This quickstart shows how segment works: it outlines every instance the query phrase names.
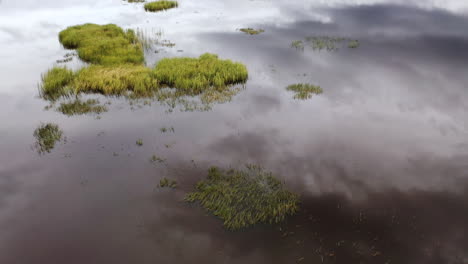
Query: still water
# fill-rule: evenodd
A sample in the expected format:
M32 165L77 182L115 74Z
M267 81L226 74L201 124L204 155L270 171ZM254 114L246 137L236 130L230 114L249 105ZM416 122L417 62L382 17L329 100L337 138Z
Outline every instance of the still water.
M468 263L468 65L468 5L462 1L403 1L225 0L179 0L179 8L160 13L145 13L141 5L117 0L16 1L2 0L0 7L0 264L67 263L339 263ZM246 64L250 73L246 87L230 102L215 105L211 111L170 111L162 104L131 106L125 99L96 97L104 102L110 101L109 111L98 116L93 115L68 117L53 110L44 110L48 103L39 98L37 89L41 76L68 52L58 42L57 33L69 26L88 22L100 24L114 23L122 27L157 32L177 46L146 52L146 63L150 67L163 57L196 56L208 52ZM197 207L185 204L182 199L197 181L205 177L208 166L239 167L246 163L256 163L273 172L302 197L301 212L282 225L254 227L241 232L225 232L221 222ZM291 47L291 42L313 35L343 36L361 40L359 49L341 49L335 52L317 51L307 47L302 51ZM34 148L33 131L42 123L58 123L68 140L56 146L49 154L39 155ZM284 87L301 81L320 85L325 93L305 101L297 101ZM173 191L155 188L162 177L176 179L180 186ZM236 31L244 27L263 28L265 32L254 37ZM164 157L167 161L158 165L148 162L152 155ZM77 68L85 65L75 57L67 66ZM160 133L163 127L174 127L174 133ZM144 143L140 148L134 143L141 138Z

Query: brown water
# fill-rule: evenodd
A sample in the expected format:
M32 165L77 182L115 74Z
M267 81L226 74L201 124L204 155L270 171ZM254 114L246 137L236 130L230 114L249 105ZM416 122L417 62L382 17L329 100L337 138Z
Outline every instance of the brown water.
M201 0L196 2L180 1L179 9L157 14L145 14L139 4L126 4L120 1L0 1L0 203L0 264L69 263L468 263L468 137L467 133L468 91L468 42L466 6L456 1L395 6L366 1L367 5L358 5L350 1L331 1L325 5L311 1L227 1ZM208 52L245 63L250 75L246 88L230 102L216 105L208 112L167 112L167 107L157 104L132 108L126 100L100 98L102 102L111 101L110 110L98 119L94 116L67 117L52 110L43 110L47 103L38 98L37 85L41 75L66 53L57 41L58 32L68 26L85 22L118 24L123 27L163 31L163 37L176 43L176 47L147 55L147 64L152 65L162 57L195 56ZM184 196L212 165L240 167L246 163L257 163L272 171L302 196L302 211L282 225L256 227L240 232L225 232L221 222L197 207L181 202ZM357 38L362 44L357 50L344 49L331 53L307 48L302 52L290 47L290 42L311 35L327 35ZM67 142L59 145L49 154L39 156L33 148L33 131L42 122L57 122L67 137ZM310 82L322 86L325 93L306 101L295 101L284 86L299 82ZM176 178L180 186L175 190L156 189L161 177ZM256 36L247 36L235 30L242 27L264 28L266 33ZM166 158L165 164L153 164L148 161L153 154ZM160 133L161 127L174 127L175 133ZM83 64L75 59L69 65L76 68ZM143 147L136 146L135 141L143 138Z

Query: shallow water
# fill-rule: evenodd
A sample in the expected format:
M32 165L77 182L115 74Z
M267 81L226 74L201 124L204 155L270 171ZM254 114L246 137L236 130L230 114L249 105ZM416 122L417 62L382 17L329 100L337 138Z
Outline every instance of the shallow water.
M467 69L468 51L468 5L458 1L402 1L397 5L379 1L259 1L179 1L180 8L161 13L144 13L141 4L129 4L119 0L85 1L0 1L0 203L0 263L320 263L468 263L468 123L465 117L468 111ZM147 52L147 65L154 65L161 57L196 56L208 51L247 64L250 78L245 88L231 102L215 105L210 112L169 112L164 105L130 106L126 100L100 98L102 102L111 101L110 111L101 115L68 117L52 110L43 110L49 104L38 97L37 85L41 75L67 52L58 44L57 33L68 26L88 22L115 23L122 27L164 32L162 37L177 44L158 53ZM243 232L226 232L220 221L208 215L202 209L182 203L183 197L212 165L240 167L245 163L257 163L272 171L302 196L302 211L283 225L254 227ZM303 52L290 47L291 42L312 35L344 36L360 39L359 49L341 49L336 52L318 52L306 47ZM49 154L39 156L34 147L33 129L46 122L58 123L68 139ZM306 101L295 101L285 87L296 82L310 82L322 86L324 93ZM177 179L179 186L175 191L155 188L162 176ZM251 37L235 30L244 27L264 28L266 33ZM165 164L153 164L148 161L153 154L166 158ZM174 127L175 133L160 133L162 127ZM68 65L78 67L84 65L75 58ZM144 146L134 144L140 137Z

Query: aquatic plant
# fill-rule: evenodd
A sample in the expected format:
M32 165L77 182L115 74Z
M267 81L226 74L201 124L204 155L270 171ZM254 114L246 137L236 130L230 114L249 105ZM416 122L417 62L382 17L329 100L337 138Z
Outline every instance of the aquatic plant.
M351 40L348 44L348 48L358 48L360 45L359 41L357 40Z
M176 180L172 180L165 177L161 179L159 185L160 188L168 187L171 188L176 188L177 186L177 182Z
M256 35L264 32L264 30L262 29L245 28L242 28L238 30L240 30L240 31L250 35Z
M143 144L143 140L142 139L138 139L136 142L137 147L138 146L142 146Z
M54 148L56 143L61 140L63 135L63 131L55 124L51 123L42 124L34 131L33 135L36 139L35 146L39 154L50 153L53 148Z
M93 99L89 99L85 101L83 101L79 99L75 99L74 101L65 103L61 103L57 110L62 113L68 116L87 114L90 113L99 114L107 111L107 107L99 104L99 100Z
M245 170L237 170L231 169L226 171L216 167L212 167L208 170L208 178L197 183L195 191L187 194L185 198L186 202L194 202L198 201L206 209L224 221L224 226L228 229L235 230L251 226L260 223L278 223L282 221L289 215L295 214L299 208L299 200L297 195L285 189L283 183L276 178L270 173L255 165L247 165Z
M105 66L93 65L82 69L77 72L76 77L72 85L76 94L83 93L98 93L106 95L125 95L131 92L138 96L151 96L154 91L158 89L158 82L154 77L154 75L150 69L144 66L139 66L124 64L126 65Z
M309 42L314 50L320 50L318 51L325 49L328 51L334 51L338 50L338 44L341 43L347 39L339 37L319 36L309 36L311 37L306 37L306 41Z
M165 162L165 159L161 157L154 155L152 155L151 159L150 157L150 162L154 163L158 162L161 163Z
M76 49L78 54L79 58L86 62L94 64L107 65L132 64L142 64L144 60L141 43L137 40L134 30L125 30L113 24L103 25L91 24L87 24L79 25L69 27L59 33L59 40L66 49Z
M291 43L291 47L296 48L298 50L304 50L304 45L303 41L299 40L296 40Z
M146 3L144 6L145 11L154 12L165 10L172 8L178 7L178 5L177 1L173 1L159 0L161 1L157 1Z
M313 95L314 94L321 94L323 91L321 87L319 86L314 85L310 84L300 83L298 84L292 84L286 87L286 90L295 92L294 99L303 99L301 100L310 99Z
M47 100L54 101L63 96L69 95L71 91L69 85L73 80L75 75L73 71L65 67L54 67L46 72L47 73L41 75L42 82L39 86L39 92L41 97Z
M127 0L127 2L132 3L141 3L146 1L144 0Z
M161 85L166 86L180 90L185 94L194 95L199 94L209 87L214 87L219 90L225 89L227 85L232 85L245 82L249 76L246 67L242 64L233 62L230 60L220 60L216 54L205 53L198 58L181 57L175 58L164 58L157 64L154 70L155 77Z

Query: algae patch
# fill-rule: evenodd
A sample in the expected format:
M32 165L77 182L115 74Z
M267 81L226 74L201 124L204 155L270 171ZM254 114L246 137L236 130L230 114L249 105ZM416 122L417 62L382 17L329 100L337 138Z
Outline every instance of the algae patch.
M74 101L61 103L57 110L58 111L68 116L80 115L92 113L96 114L100 114L107 111L107 107L103 105L100 105L100 104L99 100L93 99L89 99L85 101L83 101L80 99L75 99Z
M53 148L54 148L56 143L62 140L63 135L63 131L55 124L51 123L42 124L34 131L33 135L36 139L35 147L39 154L50 153Z
M157 1L146 3L144 6L145 11L152 12L162 11L165 10L173 8L178 7L178 5L177 1L173 1L159 0L161 1Z
M224 226L228 229L235 230L251 226L260 223L278 223L282 221L289 215L295 214L299 208L299 199L297 195L285 189L285 185L270 173L255 165L247 165L245 170L237 170L231 169L226 171L216 167L209 168L207 179L197 183L195 191L186 195L185 200L189 202L194 202L198 201L206 209L224 221Z
M286 90L291 91L295 93L294 98L295 99L299 99L304 100L309 99L315 94L321 94L323 91L321 87L319 86L314 85L310 84L301 83L297 84L292 84L286 87Z

